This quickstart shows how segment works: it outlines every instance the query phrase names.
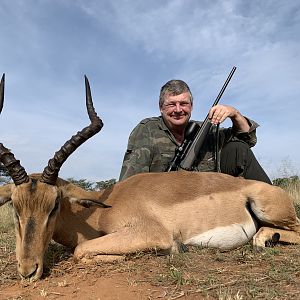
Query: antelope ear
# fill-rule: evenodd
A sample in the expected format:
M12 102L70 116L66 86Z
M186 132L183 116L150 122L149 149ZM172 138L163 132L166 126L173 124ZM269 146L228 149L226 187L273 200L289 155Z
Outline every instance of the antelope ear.
M90 199L85 199L69 198L69 200L71 203L75 203L82 206L86 208L89 208L93 206L96 206L104 208L108 208L113 207L102 202Z
M11 201L12 190L14 185L12 184L7 184L3 186L0 186L0 206L4 205L6 202Z

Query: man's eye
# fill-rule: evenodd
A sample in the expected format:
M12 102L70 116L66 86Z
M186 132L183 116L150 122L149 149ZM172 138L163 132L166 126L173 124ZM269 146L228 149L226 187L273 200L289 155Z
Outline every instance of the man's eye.
M175 104L171 103L170 104L166 104L166 107L169 108L175 107Z
M183 102L179 105L183 106L187 106L191 103L187 102Z
M190 103L190 102L178 102L178 104L182 107L186 107L191 104ZM164 105L166 106L164 107L169 108L174 108L176 105L176 103L169 103Z

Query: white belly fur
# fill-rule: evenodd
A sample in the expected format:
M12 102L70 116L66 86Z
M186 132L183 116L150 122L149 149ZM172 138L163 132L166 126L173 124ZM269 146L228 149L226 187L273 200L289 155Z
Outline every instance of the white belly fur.
M253 237L256 232L256 227L254 222L243 224L233 224L226 226L221 227L217 227L195 236L185 241L184 244L189 245L197 245L205 247L220 248L218 249L227 250L232 249L240 246L246 243Z

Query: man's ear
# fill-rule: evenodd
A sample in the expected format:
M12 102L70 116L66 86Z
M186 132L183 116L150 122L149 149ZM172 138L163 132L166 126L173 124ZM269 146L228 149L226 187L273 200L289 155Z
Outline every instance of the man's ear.
M69 200L71 203L75 203L82 206L86 208L91 208L89 207L95 206L105 208L109 208L113 207L102 202L90 199L85 199L69 198Z
M4 205L6 202L11 201L12 190L14 185L15 184L7 184L3 186L0 186L0 206Z

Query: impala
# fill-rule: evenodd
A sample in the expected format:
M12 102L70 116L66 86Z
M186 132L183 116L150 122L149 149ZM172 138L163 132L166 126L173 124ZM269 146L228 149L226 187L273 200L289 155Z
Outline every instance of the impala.
M42 174L28 175L11 151L0 144L0 160L7 168L14 182L0 187L0 205L10 201L13 207L16 237L16 255L20 277L34 281L42 277L44 254L51 239L74 249L74 257L84 261L100 260L105 261L122 259L125 254L156 248L168 253L180 251L182 245L200 245L228 250L238 247L253 239L253 245L257 248L264 247L270 241L300 244L300 223L291 199L282 189L262 182L233 177L218 173L177 172L163 173L146 173L133 176L103 191L86 191L58 177L59 170L70 154L74 152L82 143L101 130L103 123L94 110L88 81L85 77L86 93L86 105L91 124L67 141L48 163ZM1 81L0 98L0 107L2 110L4 95L4 74Z

